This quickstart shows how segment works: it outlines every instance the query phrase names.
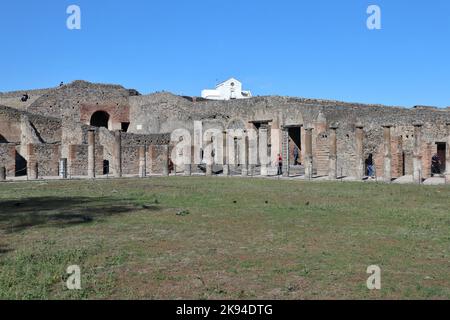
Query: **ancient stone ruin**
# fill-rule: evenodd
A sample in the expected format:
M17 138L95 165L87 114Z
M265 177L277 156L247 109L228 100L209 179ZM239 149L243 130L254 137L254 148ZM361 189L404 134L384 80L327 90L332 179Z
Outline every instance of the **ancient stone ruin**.
M427 107L406 108L276 96L256 97L242 100L212 101L194 97L183 97L164 92L141 96L136 90L129 90L117 85L95 84L83 81L76 81L56 88L0 93L0 179L79 178L89 178L185 174L268 176L276 174L278 152L283 156L283 175L308 179L345 179L363 180L367 175L366 159L372 153L376 180L390 182L394 180L421 183L434 175L445 181L450 182L450 110ZM182 129L195 137L200 136L200 147L196 148L190 140L188 149L177 150L178 141L173 139L173 132ZM204 138L209 128L218 131L224 147L220 154L212 146L212 163L203 163L208 141L218 143L217 136ZM183 153L190 159L181 165L172 158ZM432 170L432 158L435 154L440 158L439 170ZM267 155L269 162L261 163L262 155ZM245 134L233 135L237 128ZM255 132L254 139L249 139L249 132ZM200 124L202 128L198 133L195 128Z

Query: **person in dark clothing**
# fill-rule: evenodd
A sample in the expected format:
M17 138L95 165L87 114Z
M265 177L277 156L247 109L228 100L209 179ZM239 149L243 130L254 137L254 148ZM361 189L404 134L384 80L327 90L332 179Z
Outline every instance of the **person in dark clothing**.
M368 158L366 160L367 176L369 177L373 177L374 175L373 154L369 154Z
M281 154L278 154L277 158L278 168L277 175L282 175L283 173L282 168L283 164L283 160Z
M295 146L294 149L294 165L300 164L298 163L299 155L299 151L297 146Z
M441 174L441 162L440 158L438 154L434 154L432 158L432 169L431 167L432 174Z

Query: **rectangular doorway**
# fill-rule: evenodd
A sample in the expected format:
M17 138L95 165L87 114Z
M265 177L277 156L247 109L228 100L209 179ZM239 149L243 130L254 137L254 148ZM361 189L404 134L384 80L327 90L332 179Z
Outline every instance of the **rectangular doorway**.
M301 127L299 126L297 127L291 127L288 129L289 135L289 152L290 164L293 165L298 165L302 162L301 155L301 148L302 150L301 141ZM297 155L297 157L294 156Z
M446 143L436 143L437 145L437 154L439 157L441 163L440 168L440 172L441 174L445 173L446 169Z

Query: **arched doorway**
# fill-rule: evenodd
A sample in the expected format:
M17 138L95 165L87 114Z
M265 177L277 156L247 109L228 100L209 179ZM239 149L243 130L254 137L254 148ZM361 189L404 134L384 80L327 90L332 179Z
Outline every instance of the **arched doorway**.
M91 116L90 125L92 126L99 127L103 127L107 128L109 127L108 125L110 117L108 113L104 111L97 111Z

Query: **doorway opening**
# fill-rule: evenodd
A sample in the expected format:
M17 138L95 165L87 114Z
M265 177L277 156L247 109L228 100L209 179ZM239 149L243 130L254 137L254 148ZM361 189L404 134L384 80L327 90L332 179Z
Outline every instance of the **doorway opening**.
M22 176L26 176L27 174L27 162L25 158L21 156L18 152L16 152L15 157L15 161L16 169L15 176L17 177Z
M290 164L293 165L301 165L302 161L301 156L302 143L301 142L301 127L299 126L288 127L289 141L289 154Z
M121 128L122 132L128 132L129 127L130 123L128 122L122 122L121 124Z
M440 142L435 144L437 144L437 153L439 160L439 168L438 166L439 172L437 173L442 174L446 172L446 143L442 143Z
M110 173L109 162L108 160L103 160L103 175L108 175Z
M108 129L109 126L108 125L110 117L108 113L103 111L96 111L91 117L90 124L91 126L100 127L104 127Z

